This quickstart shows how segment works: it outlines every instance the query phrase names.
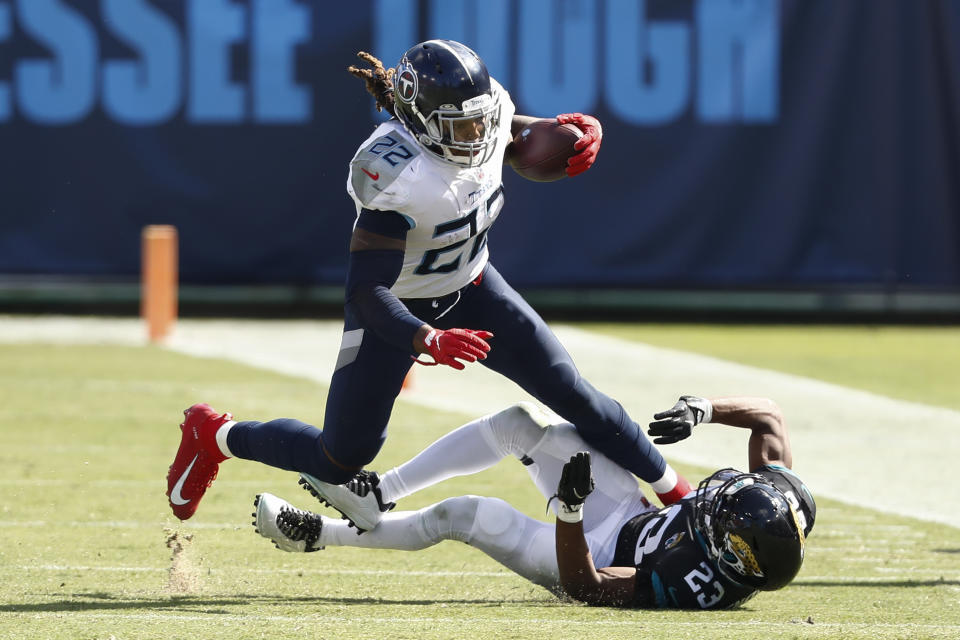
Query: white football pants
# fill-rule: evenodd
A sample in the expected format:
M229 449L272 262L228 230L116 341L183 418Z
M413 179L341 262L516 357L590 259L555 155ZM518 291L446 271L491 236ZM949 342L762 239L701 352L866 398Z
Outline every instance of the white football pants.
M578 451L590 451L596 487L584 504L584 531L596 567L607 567L613 558L617 536L624 523L638 514L655 508L645 499L634 476L588 446L569 423L551 424L551 417L532 403L520 403L500 412L475 420L440 438L413 459L382 475L380 486L384 501L394 501L448 478L483 471L509 455L523 460L530 476L545 499L555 495L563 465ZM343 521L325 518L319 543L323 545L409 550L421 550L444 540L459 540L479 549L508 568L531 581L554 591L559 591L559 576L555 549L554 524L537 521L521 513L501 499L469 495L447 499L418 511L389 512L375 529L359 535ZM557 500L549 504L556 513Z

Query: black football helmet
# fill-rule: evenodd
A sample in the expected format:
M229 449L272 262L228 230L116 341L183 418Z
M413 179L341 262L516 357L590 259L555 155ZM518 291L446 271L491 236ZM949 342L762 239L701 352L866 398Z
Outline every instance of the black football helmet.
M768 480L761 475L741 473L733 469L723 469L702 481L698 487L695 499L694 517L697 530L706 542L709 552L721 573L738 584L768 591L779 589L788 584L797 574L803 561L805 537L796 512L782 493Z
M490 158L495 151L500 123L500 95L493 88L489 74L483 61L473 50L458 42L447 40L429 40L416 45L405 53L398 64L394 78L394 110L397 117L422 146L446 161L465 166L477 166Z

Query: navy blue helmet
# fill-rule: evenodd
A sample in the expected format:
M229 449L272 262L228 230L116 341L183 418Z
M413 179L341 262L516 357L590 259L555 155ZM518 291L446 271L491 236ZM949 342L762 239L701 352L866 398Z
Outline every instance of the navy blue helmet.
M395 100L394 105L395 114L422 146L448 162L468 166L476 166L488 160L495 150L500 122L500 95L494 89L485 64L473 50L458 42L447 40L429 40L416 45L407 51L400 60L393 78Z
M762 590L777 590L788 584L798 573L804 557L805 536L796 511L779 489L763 476L738 472L732 469L723 469L699 483L695 500L695 524L720 572L736 583Z

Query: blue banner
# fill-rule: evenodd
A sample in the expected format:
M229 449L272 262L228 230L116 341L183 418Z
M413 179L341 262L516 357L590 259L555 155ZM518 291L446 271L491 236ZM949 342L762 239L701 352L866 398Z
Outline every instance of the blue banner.
M433 36L460 40L477 50L524 114L547 117L574 110L597 115L605 127L598 163L583 176L548 184L530 183L505 169L506 207L489 235L492 260L515 286L545 288L592 286L693 288L960 287L960 2L929 0L359 0L333 11L324 3L296 0L0 0L0 274L134 278L140 269L140 231L147 224L173 224L179 228L182 283L341 285L355 208L345 191L348 161L379 119L361 81L346 73L358 50L371 51L391 67L408 46Z

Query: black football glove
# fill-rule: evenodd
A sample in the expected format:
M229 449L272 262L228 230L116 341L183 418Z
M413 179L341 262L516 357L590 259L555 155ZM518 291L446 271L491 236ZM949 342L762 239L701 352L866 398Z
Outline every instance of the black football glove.
M669 444L677 442L690 436L695 425L711 421L713 409L709 400L694 396L681 396L677 403L668 410L658 413L653 416L656 421L649 423L648 435L655 436L654 444Z
M573 523L582 521L582 507L586 498L594 489L595 483L591 473L590 452L580 452L570 458L569 462L564 465L558 486L556 496L560 503L557 517L565 522Z

